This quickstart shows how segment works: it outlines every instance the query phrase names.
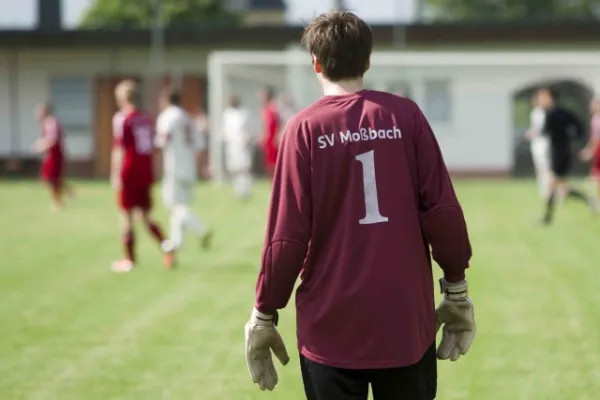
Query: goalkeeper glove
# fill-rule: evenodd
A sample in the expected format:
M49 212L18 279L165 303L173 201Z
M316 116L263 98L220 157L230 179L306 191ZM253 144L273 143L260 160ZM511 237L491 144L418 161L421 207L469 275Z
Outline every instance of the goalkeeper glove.
M442 338L437 350L437 357L442 360L450 359L452 361L456 361L462 355L467 353L474 338L476 329L475 326L473 305L468 295L468 285L466 280L458 282L449 282L442 278L440 281L441 290L444 295L444 299L436 309L437 331L443 326Z
M278 314L272 315L263 314L254 308L249 321L245 326L246 358L247 365L253 382L257 384L261 390L267 390L272 391L278 382L278 376L273 362L271 350L284 366L289 362L289 357L284 343L276 327L277 324Z

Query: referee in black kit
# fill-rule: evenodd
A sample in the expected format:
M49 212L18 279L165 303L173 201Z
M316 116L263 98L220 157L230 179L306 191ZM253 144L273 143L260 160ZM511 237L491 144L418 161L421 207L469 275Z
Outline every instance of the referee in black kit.
M542 225L548 225L552 222L557 194L563 193L569 198L577 199L588 205L594 213L598 212L598 207L595 198L587 196L580 191L570 187L567 178L571 168L574 155L572 149L572 139L583 137L584 131L581 122L568 110L558 105L558 93L551 88L541 88L538 92L538 98L546 113L545 123L543 133L549 137L550 143L550 160L552 175L549 194L547 200L545 213L541 221Z

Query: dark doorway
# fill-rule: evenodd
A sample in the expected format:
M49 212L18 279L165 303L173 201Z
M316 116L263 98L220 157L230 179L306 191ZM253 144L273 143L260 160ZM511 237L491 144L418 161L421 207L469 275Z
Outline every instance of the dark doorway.
M513 134L515 135L514 146L514 159L512 175L519 177L530 177L534 176L534 167L529 142L524 135L529 127L530 121L530 113L532 109L531 100L533 95L538 88L544 86L551 86L559 92L561 98L560 104L574 112L582 122L586 130L589 128L589 105L593 95L593 91L587 86L575 80L557 80L548 82L540 82L536 84L528 86L517 91L513 97ZM573 172L577 175L586 175L589 169L588 166L578 161L574 167ZM580 148L584 146L584 139L581 143L577 143L576 148Z

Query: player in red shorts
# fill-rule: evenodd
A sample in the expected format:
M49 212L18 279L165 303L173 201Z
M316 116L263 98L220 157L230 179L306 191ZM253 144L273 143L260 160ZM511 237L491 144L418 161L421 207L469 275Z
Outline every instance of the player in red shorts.
M280 119L277 110L277 106L274 101L274 90L270 87L265 87L260 93L261 100L263 104L262 115L264 131L263 136L263 149L265 170L268 176L272 178L277 158L278 148L278 135L281 127L280 124Z
M40 172L41 179L46 182L50 190L52 201L52 206L55 211L59 211L62 207L62 200L63 194L66 190L72 197L74 191L63 180L64 148L62 137L62 129L58 120L52 113L52 109L50 103L42 103L36 109L36 116L41 125L42 131L41 137L34 145L36 151L41 154L44 154Z
M112 268L116 272L129 272L134 266L136 262L135 251L135 237L133 227L133 215L135 210L139 210L144 224L160 246L164 240L164 236L159 226L150 218L150 211L152 206L151 191L153 180L154 131L152 119L137 108L139 93L137 84L130 80L120 82L115 91L116 100L120 110L113 118L114 142L112 157L111 179L113 186L118 190L118 200L123 218L123 242L125 249L125 258L114 262ZM164 264L167 269L171 269L174 262L173 254L167 252L164 256Z
M581 152L581 159L584 161L592 161L592 165L590 175L595 182L598 193L597 195L600 199L600 99L594 99L591 103L590 110L592 115L590 123L590 138L585 148Z

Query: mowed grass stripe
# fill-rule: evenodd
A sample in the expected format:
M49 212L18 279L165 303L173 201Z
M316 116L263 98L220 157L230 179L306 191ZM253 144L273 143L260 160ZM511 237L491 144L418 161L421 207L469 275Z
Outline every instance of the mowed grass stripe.
M61 348L70 344L63 342L65 335L79 329L88 329L101 315L105 323L104 328L111 329L111 318L120 316L112 312L106 305L114 296L121 300L120 304L129 306L136 291L144 290L150 281L137 280L131 287L127 287L122 293L115 293L117 279L109 270L109 265L115 254L120 254L117 223L102 225L116 231L105 241L90 242L61 234L49 243L43 220L36 228L37 234L31 236L29 242L48 243L47 253L31 250L28 258L22 258L34 266L35 271L31 273L20 269L22 263L13 263L16 274L26 274L17 282L2 280L6 287L4 301L0 303L0 315L11 315L13 323L3 324L4 332L14 346L10 349L17 354L28 354L20 359L24 367L37 363L39 357L43 357L45 351L56 351L67 355L70 350ZM160 254L155 244L141 231L139 251L142 261L141 271L150 269L162 272L160 264ZM63 222L66 226L79 221L79 215L64 214ZM147 288L149 293L161 293L162 283L160 279ZM21 344L25 342L29 333L37 338L35 345L24 349ZM110 223L117 220L112 209L107 207L96 213L112 217ZM216 210L215 217L222 217L228 210ZM94 230L95 225L91 225L82 231ZM13 259L20 260L16 255L11 255ZM49 215L45 218L52 218L57 216ZM198 246L190 244L197 251ZM60 324L66 320L69 324Z
M219 312L219 305L211 300L218 298L216 290L209 288L210 284L189 279L179 282L167 292L148 298L144 296L137 299L135 309L118 329L115 333L106 338L105 343L89 348L78 357L56 371L51 371L49 375L43 378L41 382L47 382L40 393L34 393L31 399L43 399L47 393L57 393L68 394L71 386L76 382L75 388L80 385L85 387L86 379L98 380L97 369L109 372L104 377L119 384L122 378L128 375L123 372L129 372L131 366L126 363L134 363L138 357L144 353L144 338L153 333L170 330L174 327L168 323L171 317L178 314L192 299L197 298L205 305L211 304L217 307L210 312ZM242 250L247 244L241 239L233 248L234 252L220 256L214 261L214 265L226 267L228 263L235 259L235 250ZM118 301L106 305L119 309Z

